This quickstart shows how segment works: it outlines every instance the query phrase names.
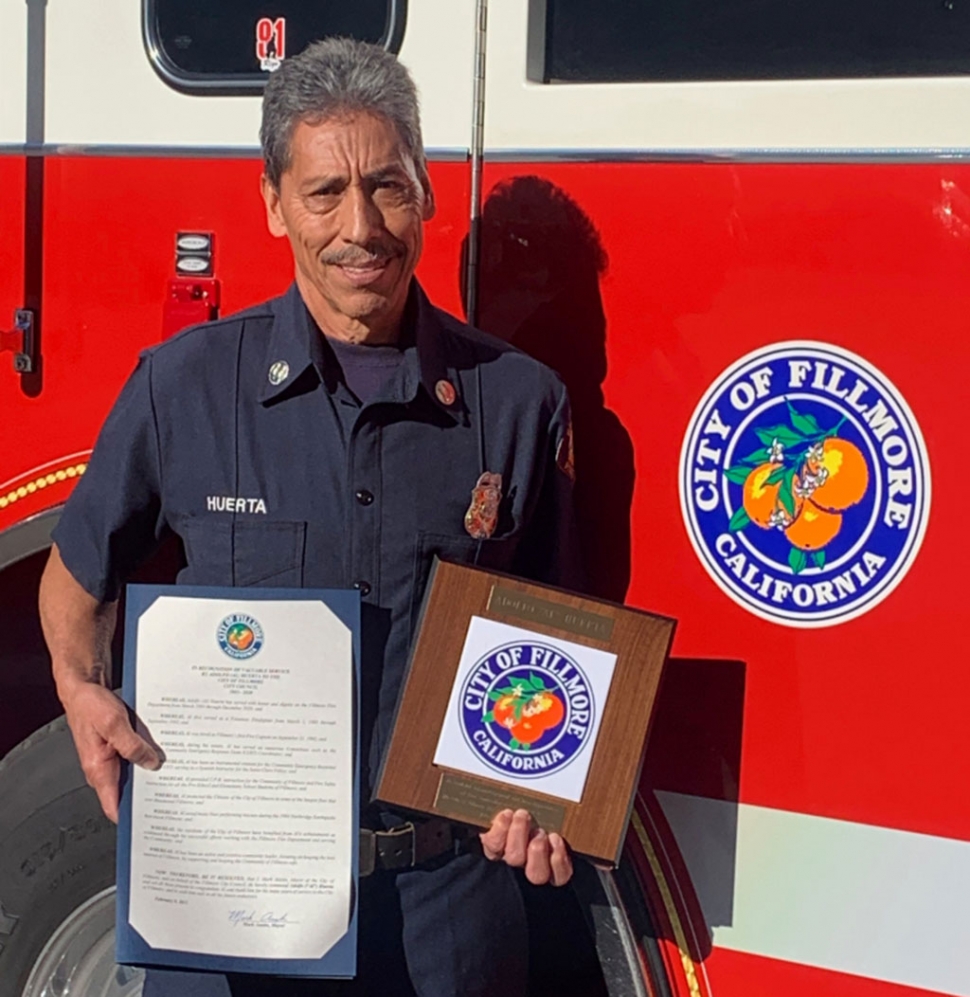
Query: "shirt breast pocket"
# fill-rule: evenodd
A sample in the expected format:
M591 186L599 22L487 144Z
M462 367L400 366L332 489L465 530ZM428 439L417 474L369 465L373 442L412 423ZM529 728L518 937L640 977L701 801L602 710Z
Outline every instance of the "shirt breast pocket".
M480 541L466 536L419 532L416 538L410 616L412 639L434 557L453 562L471 565L484 569L507 573L512 572L520 539L519 533Z
M182 537L188 565L178 580L192 584L274 587L301 587L304 583L306 522L236 520L235 522L191 517L178 524L177 531Z

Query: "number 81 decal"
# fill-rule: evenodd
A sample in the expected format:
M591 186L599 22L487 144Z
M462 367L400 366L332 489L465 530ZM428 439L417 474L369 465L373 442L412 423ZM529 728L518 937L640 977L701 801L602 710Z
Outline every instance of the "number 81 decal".
M261 70L265 72L271 72L278 69L285 56L285 18L281 17L274 20L264 16L256 23L256 56Z

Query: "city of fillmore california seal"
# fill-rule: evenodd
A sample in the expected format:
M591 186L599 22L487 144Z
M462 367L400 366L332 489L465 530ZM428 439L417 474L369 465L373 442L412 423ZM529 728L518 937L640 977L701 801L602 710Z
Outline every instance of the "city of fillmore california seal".
M533 641L517 641L494 649L478 660L462 686L460 706L460 726L467 744L483 763L498 772L522 778L542 777L564 768L577 756L587 742L595 721L595 702L590 683L578 663L560 648Z
M916 557L926 528L930 504L930 472L925 444L913 413L892 383L863 358L827 343L797 341L774 344L741 358L718 377L701 400L687 428L680 459L679 479L681 506L691 543L711 577L726 594L753 614L780 624L801 627L829 626L857 617L883 600L897 586Z
M254 617L244 613L234 613L221 621L216 634L218 644L225 654L236 659L247 659L257 654L263 645L264 637L262 627Z

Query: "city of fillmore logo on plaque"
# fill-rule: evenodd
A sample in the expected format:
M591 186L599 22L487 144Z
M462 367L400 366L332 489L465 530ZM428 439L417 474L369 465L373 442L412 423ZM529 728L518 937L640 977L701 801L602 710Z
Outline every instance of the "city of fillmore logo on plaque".
M579 665L560 650L546 644L531 641L512 643L489 652L478 661L466 679L461 697L461 726L467 742L485 763L499 772L534 777L553 772L569 764L581 749L595 718L595 702L589 682Z
M689 537L706 570L722 590L754 615L789 626L827 626L849 620L871 609L894 589L916 558L926 527L930 502L930 474L925 444L913 413L892 383L867 361L843 349L821 342L783 342L748 354L722 373L702 398L688 426L680 459L680 500Z
M494 620L471 616L433 764L575 801L581 799L617 659L616 654Z
M217 630L217 640L224 653L236 659L246 659L255 655L262 647L264 638L263 631L258 621L253 617L244 613L234 613L222 620Z

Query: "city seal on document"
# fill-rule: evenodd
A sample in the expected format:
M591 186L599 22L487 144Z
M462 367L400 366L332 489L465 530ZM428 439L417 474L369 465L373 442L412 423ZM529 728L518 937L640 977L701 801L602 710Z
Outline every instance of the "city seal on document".
M263 645L264 637L262 628L256 618L244 613L234 613L222 620L217 630L217 640L224 653L235 659L248 659L257 654Z
M463 684L460 705L460 725L464 738L475 755L487 766L499 773L517 778L540 778L564 768L582 751L594 728L595 702L590 683L578 663L571 657L551 644L528 641L505 644L492 650L477 661Z
M844 349L823 342L793 341L774 344L744 356L720 374L698 404L685 434L679 469L681 506L689 538L702 563L718 587L749 612L776 623L798 627L832 626L871 610L894 590L917 557L929 518L930 472L926 446L914 415L896 386L868 361Z

